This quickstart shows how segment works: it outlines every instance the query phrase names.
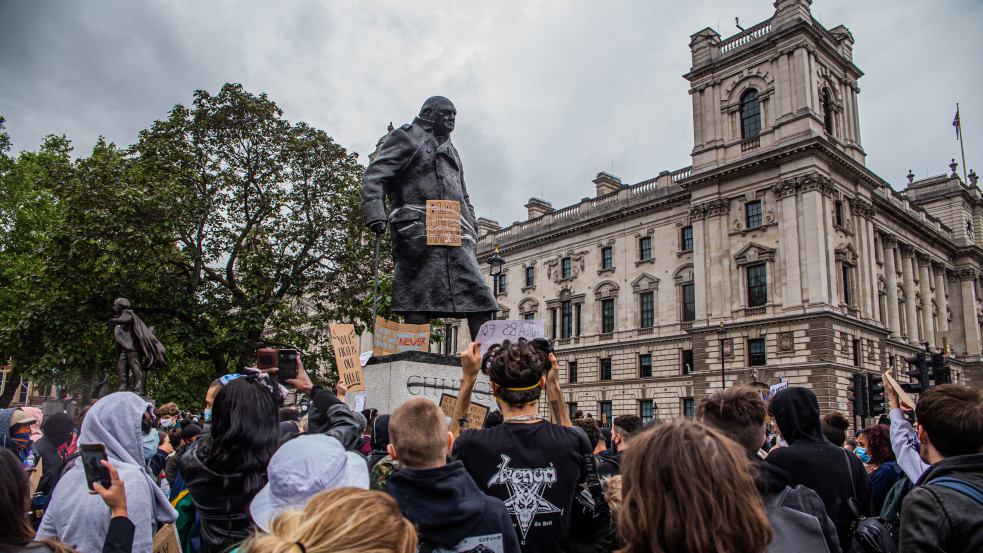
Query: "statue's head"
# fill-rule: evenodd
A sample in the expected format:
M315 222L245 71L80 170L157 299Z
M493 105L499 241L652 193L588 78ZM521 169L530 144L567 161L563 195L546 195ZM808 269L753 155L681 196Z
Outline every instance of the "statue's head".
M454 130L455 124L455 119L457 111L452 102L446 98L441 96L435 96L426 100L421 109L419 117L434 123L434 134L441 136L447 135Z
M131 304L127 299L123 298L117 298L114 303L114 312L120 313L124 310L131 309Z

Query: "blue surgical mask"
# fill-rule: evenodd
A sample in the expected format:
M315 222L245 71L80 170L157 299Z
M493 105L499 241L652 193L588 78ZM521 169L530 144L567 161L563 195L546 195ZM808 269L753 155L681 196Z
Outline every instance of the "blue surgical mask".
M205 421L209 421L211 419L212 411L210 408L206 408L203 413Z
M149 433L142 436L142 448L145 461L149 461L157 451L159 442L159 437L156 431L152 431Z
M871 460L871 456L867 453L867 449L863 447L857 447L855 451L856 455L866 464Z

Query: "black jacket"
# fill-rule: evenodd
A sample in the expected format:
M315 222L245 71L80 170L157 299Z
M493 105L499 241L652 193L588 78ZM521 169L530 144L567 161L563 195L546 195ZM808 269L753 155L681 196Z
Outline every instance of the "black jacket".
M421 544L429 543L440 547L442 551L472 551L483 545L488 551L502 551L506 553L520 553L519 543L507 509L501 500L484 494L476 485L459 460L446 465L431 469L402 468L389 477L384 491L396 500L403 515L418 528Z
M835 526L830 518L820 497L812 489L802 486L796 486L791 488L784 498L780 505L815 517L819 522L829 553L840 553L841 549ZM756 456L749 454L748 456L756 470L752 472L755 478L755 485L765 502L782 492L789 484L790 477L787 472L773 465L766 463Z
M624 451L619 451L612 455L605 458L603 461L599 461L597 470L599 478L612 477L620 474L620 468L623 457Z
M848 502L855 493L865 515L872 513L870 481L862 463L857 456L828 442L822 433L818 400L813 392L805 388L791 387L776 394L771 402L771 410L781 433L790 446L773 450L766 458L766 462L784 470L790 475L789 483L793 486L802 485L815 491L823 501L827 513L836 527L842 549L849 541L849 531L853 518ZM855 492L849 476L852 470Z
M983 552L983 505L962 492L937 485L925 485L932 480L943 476L962 480L983 489L983 454L950 457L932 465L919 479L916 485L903 500L900 531L900 551L939 552Z

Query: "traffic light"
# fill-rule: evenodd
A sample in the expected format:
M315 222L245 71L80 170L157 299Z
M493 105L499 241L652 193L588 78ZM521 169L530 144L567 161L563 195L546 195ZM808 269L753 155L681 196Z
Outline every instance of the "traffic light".
M848 391L853 394L848 399L852 402L853 406L854 415L863 418L867 418L867 398L866 375L863 373L857 373L848 377L852 384L848 387Z
M932 355L932 363L931 367L932 375L931 377L934 381L934 385L950 383L950 377L946 357L941 353L936 353Z
M885 404L884 388L882 384L884 378L880 375L874 374L867 374L867 381L868 411L870 417L876 417L885 413Z
M905 392L919 394L925 391L931 386L930 381L931 374L929 366L929 361L925 352L919 352L914 356L905 357L906 362L915 366L914 370L907 370L906 374L915 378L918 382L906 383L901 383L901 387Z

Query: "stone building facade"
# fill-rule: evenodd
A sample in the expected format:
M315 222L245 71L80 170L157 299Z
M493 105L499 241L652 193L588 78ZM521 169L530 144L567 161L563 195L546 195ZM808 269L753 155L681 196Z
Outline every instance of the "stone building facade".
M701 398L724 384L747 383L764 388L781 380L815 390L824 411L848 409L847 377L858 371L878 372L900 366L926 342L935 347L948 340L955 381L979 385L983 380L980 319L983 252L983 194L974 182L966 184L953 174L909 181L901 194L865 166L857 109L859 70L852 61L853 36L843 25L827 30L810 15L810 0L777 0L774 17L725 40L709 27L691 36L692 68L684 77L690 82L695 140L691 166L629 186L607 172L596 175L594 196L560 210L540 198L529 199L527 220L502 228L494 221L480 220L479 258L483 263L496 247L506 260L499 285L500 318L544 318L548 335L553 337L570 408L601 415L634 414L667 419L690 415ZM447 350L460 351L467 341L459 322L452 321Z

